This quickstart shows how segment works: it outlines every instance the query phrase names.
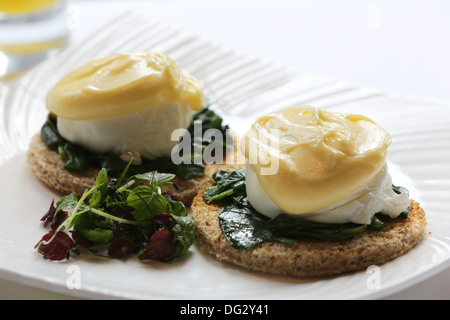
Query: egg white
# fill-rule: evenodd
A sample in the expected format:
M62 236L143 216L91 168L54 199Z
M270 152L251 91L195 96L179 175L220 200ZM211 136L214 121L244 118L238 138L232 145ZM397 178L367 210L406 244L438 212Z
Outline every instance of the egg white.
M137 112L115 117L106 117L102 119L86 120L70 120L58 117L57 126L58 130L62 137L85 148L90 151L96 153L110 152L119 155L128 153L148 159L153 159L161 157L170 157L172 148L179 142L171 140L172 132L176 129L182 128L187 129L192 121L192 112L188 105L182 104L169 103L157 106Z
M350 222L358 224L370 224L373 216L377 213L380 212L394 219L409 206L409 196L406 191L400 194L395 193L392 189L392 180L386 164L374 177L363 186L343 199L326 208L313 212L301 215L302 218L311 221L325 223L346 223ZM247 163L246 172L246 190L249 201L256 210L265 216L271 218L275 217L283 212L271 199L259 183L257 175L252 166Z

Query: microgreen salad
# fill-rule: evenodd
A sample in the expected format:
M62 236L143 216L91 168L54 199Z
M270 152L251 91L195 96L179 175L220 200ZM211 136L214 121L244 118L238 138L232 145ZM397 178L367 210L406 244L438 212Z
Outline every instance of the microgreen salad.
M113 258L120 258L135 255L141 260L161 261L166 262L185 254L193 243L194 239L194 223L187 215L187 211L183 203L175 199L173 195L164 193L161 186L170 182L176 175L154 171L135 175L125 178L131 161L118 179L109 177L105 168L101 169L96 178L96 185L86 191L79 199L75 193L64 196L55 204L53 199L49 209L41 219L45 227L50 229L34 247L46 260L59 261L70 258L72 254L80 255L83 250L98 255Z

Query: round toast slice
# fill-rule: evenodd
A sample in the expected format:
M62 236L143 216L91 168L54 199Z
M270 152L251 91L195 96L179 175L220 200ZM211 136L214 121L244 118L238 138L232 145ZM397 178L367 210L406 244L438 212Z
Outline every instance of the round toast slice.
M415 200L410 201L410 212L407 219L397 218L384 221L385 227L381 230L367 230L348 240L340 241L332 241L309 239L297 240L292 246L276 242L265 242L249 249L240 250L232 248L226 239L220 227L218 217L223 207L220 203L208 203L202 198L204 189L194 198L191 208L191 213L196 225L196 240L201 250L219 260L231 263L249 270L271 274L290 276L311 277L331 276L349 272L362 270L372 265L382 265L408 252L421 242L424 236L426 223L425 212Z
M89 167L84 173L76 173L68 171L64 169L64 162L60 157L58 153L48 148L42 140L39 134L36 134L30 142L27 159L33 173L44 183L52 189L64 195L74 192L80 197L85 190L94 187L99 168ZM211 164L205 166L205 176L189 179L184 179L177 177L172 180L173 184L169 184L163 185L164 191L173 194L177 200L183 202L186 206L190 206L194 197L200 190L213 183L212 174L219 170L227 168L233 168L233 164L227 164L233 157L233 152L229 152L223 164Z

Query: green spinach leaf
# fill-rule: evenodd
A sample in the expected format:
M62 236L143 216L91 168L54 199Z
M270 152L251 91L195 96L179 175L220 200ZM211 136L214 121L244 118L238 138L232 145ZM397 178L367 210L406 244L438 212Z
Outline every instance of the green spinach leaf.
M52 115L48 115L46 121L42 127L41 130L41 137L46 146L53 150L57 150L59 146L64 144L66 142L65 141L59 133L56 126L56 119L51 116Z
M221 200L227 197L238 194L244 191L245 187L245 170L235 171L228 172L221 169L212 176L216 183L216 185L210 188L206 189L203 198L209 202Z
M59 133L57 129L57 119L48 114L47 119L42 128L40 133L42 141L51 149L58 152L61 158L65 161L64 168L69 171L81 172L87 169L89 162L88 156L86 150L75 144L69 142L62 137Z
M230 197L219 215L219 224L227 240L233 248L240 250L250 248L266 241L276 241L287 244L293 244L295 241L282 236L278 236L270 231L268 227L268 220L257 212L249 203L247 198L243 195Z

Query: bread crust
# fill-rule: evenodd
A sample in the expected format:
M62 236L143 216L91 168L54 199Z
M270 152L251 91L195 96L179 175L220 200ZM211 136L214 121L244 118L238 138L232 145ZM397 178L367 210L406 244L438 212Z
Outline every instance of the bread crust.
M48 148L42 140L39 134L36 134L32 139L30 143L27 158L29 164L34 174L49 187L63 194L68 194L75 191L79 196L87 189L88 189L95 185L96 178L99 170L90 166L83 174L68 171L64 169L64 162L60 157L58 153Z
M385 221L385 227L381 230L367 230L351 239L342 241L331 241L307 239L297 240L294 245L287 245L276 242L266 242L249 249L238 250L231 247L220 228L218 217L223 207L220 203L208 204L202 197L204 189L194 198L191 213L196 225L196 240L201 250L221 261L229 262L249 270L272 274L306 277L316 277L331 276L361 270L373 265L382 265L408 252L421 242L424 236L426 223L425 212L416 201L410 200L411 210L408 219L395 218Z
M33 173L46 185L52 189L64 195L74 192L80 197L85 190L94 187L99 168L90 167L83 173L70 172L64 169L64 162L60 157L58 153L48 148L42 140L38 133L31 140L27 156L27 160ZM224 164L216 164L206 165L204 176L191 179L184 179L177 177L172 180L173 184L168 184L163 186L164 191L173 194L177 200L182 201L186 206L190 206L194 197L200 190L213 183L212 174L219 170L227 168L237 168L241 166L232 164L233 152L231 152L227 155L228 159Z

